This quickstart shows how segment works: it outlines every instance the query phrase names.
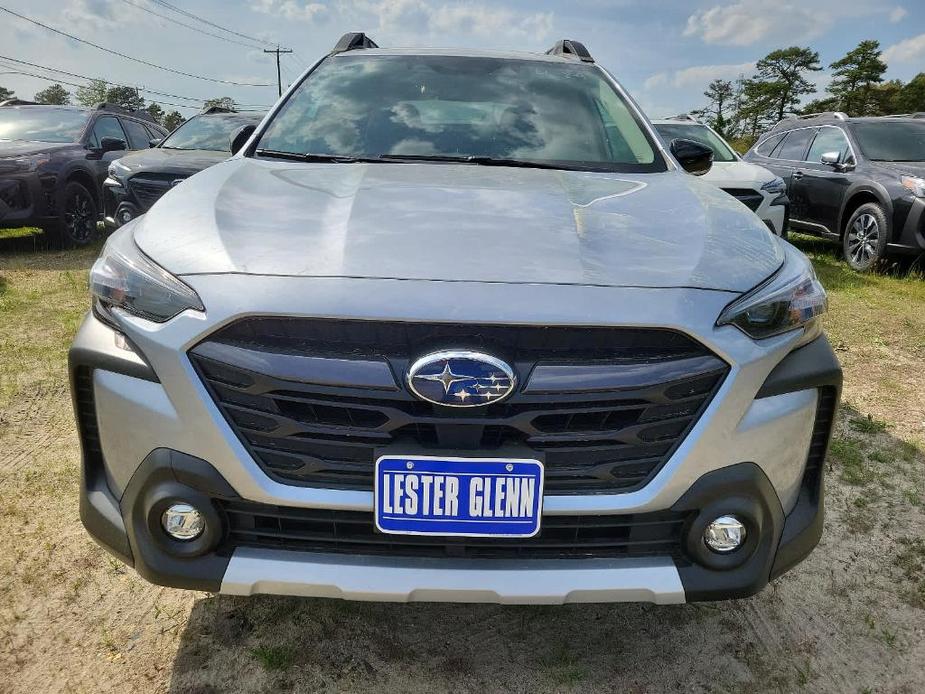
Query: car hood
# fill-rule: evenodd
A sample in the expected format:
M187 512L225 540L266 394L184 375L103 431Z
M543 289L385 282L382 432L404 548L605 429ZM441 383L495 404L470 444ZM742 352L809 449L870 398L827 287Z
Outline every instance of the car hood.
M0 140L0 160L14 157L19 158L25 156L36 155L53 152L70 148L80 148L80 145L73 143L52 143L31 141L13 140Z
M690 287L744 292L762 281L781 265L784 251L763 224L731 197L711 185L681 172L633 175L452 164L306 164L237 158L209 169L170 190L135 226L135 240L144 252L174 274L235 273L321 277L349 277L509 283L577 284L605 286Z
M709 172L701 177L717 186L730 188L737 187L754 188L774 179L775 175L763 167L743 161L736 161L732 162L714 162Z
M186 150L159 148L152 148L133 153L119 159L119 163L128 170L127 175L132 175L141 171L156 173L170 173L191 175L227 159L231 156L230 152L225 152L205 150Z

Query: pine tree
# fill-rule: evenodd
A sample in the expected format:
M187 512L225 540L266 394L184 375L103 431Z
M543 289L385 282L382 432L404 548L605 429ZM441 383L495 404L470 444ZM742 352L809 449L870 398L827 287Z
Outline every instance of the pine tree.
M840 109L851 116L874 115L870 112L877 106L871 103L871 93L874 86L882 82L887 66L882 60L878 40L864 40L840 59L831 64L833 79L827 90L831 94L838 99Z
M56 83L51 85L45 89L38 92L34 95L33 99L36 103L54 105L68 105L70 102L70 93L60 84Z
M773 103L778 121L783 118L785 113L793 110L798 106L801 95L813 93L817 88L805 78L805 73L822 70L818 53L808 48L794 46L773 51L757 62L757 74L753 81L759 81L764 85L760 90L764 98L768 99Z

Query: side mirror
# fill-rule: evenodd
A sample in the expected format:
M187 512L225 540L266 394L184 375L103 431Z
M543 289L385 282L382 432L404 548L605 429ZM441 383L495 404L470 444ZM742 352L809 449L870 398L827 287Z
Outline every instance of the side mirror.
M149 147L152 148L157 147L163 140L163 138L154 138L149 140Z
M714 153L712 149L693 140L679 138L671 141L670 146L670 151L685 171L693 175L700 176L706 174L712 167Z
M820 159L821 163L832 166L838 166L841 162L841 154L835 150L830 152L826 152L822 154Z
M120 138L108 137L103 137L100 141L100 146L98 151L101 153L126 150L127 146L126 141Z
M241 149L255 131L256 129L256 124L248 124L240 127L233 133L230 143L230 151L233 156L235 154Z

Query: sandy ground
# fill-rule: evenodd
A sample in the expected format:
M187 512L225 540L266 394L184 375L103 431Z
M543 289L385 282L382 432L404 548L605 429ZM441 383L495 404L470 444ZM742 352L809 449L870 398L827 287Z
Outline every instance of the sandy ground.
M857 302L876 313L879 288L852 284L833 290L831 332L846 370L845 406L839 419L837 441L827 465L828 511L823 542L809 559L753 599L679 606L615 605L520 607L453 605L389 605L265 597L244 599L151 586L93 544L78 520L78 445L70 411L63 358L68 338L86 305L83 278L93 253L72 256L31 254L0 261L0 622L0 692L119 692L432 691L781 692L925 692L925 379L922 368L925 347L925 292L916 293L908 313L869 332L858 329Z

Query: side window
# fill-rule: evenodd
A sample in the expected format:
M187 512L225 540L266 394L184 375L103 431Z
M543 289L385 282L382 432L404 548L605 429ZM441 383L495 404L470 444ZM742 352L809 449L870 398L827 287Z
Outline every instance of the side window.
M122 123L129 137L129 148L135 150L148 148L150 138L147 130L141 123L123 118Z
M805 128L797 130L791 131L783 141L777 154L776 157L781 159L799 161L803 160L806 149L814 135L816 130L815 128Z
M100 148L100 141L105 137L112 137L127 141L126 136L117 118L110 116L102 116L96 120L91 133L90 142L91 147Z
M840 161L844 162L848 156L849 146L847 139L843 132L839 128L831 127L822 127L819 131L810 149L807 160L814 163L819 163L823 154L829 152L838 152L840 155Z
M762 156L769 157L774 149L781 141L786 133L771 136L759 144L755 149L756 153Z

